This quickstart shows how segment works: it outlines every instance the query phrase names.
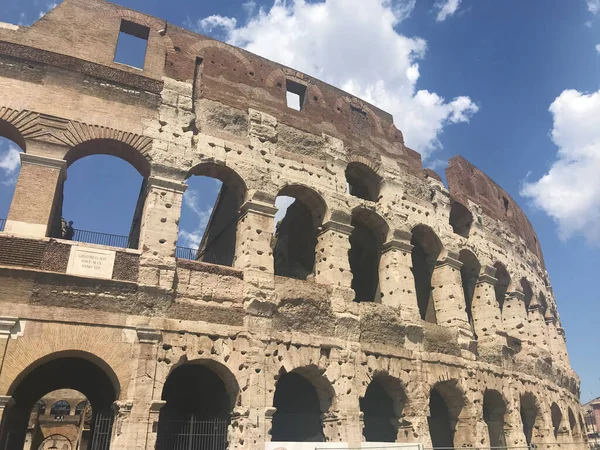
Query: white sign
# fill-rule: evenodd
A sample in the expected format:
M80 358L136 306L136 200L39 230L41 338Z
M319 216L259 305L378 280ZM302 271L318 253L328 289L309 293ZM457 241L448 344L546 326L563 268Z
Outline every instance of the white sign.
M97 278L111 279L112 277L115 259L115 251L76 246L72 246L67 269L67 274L87 276Z

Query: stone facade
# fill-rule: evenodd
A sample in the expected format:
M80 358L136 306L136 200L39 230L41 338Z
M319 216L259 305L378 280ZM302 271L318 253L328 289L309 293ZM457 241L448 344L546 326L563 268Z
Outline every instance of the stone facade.
M447 172L448 190L434 172L423 170L419 154L406 147L389 114L307 75L146 15L99 0L67 0L29 28L0 26L0 134L22 147L22 166L4 233L0 233L0 440L17 442L23 420L35 401L56 388L80 390L91 402L99 448L124 449L168 448L160 427L184 400L202 387L182 383L194 377L224 388L223 407L229 449L263 449L272 436L286 436L285 422L297 412L309 416L311 394L316 397L314 438L358 447L366 440L388 440L378 427L392 429L394 442L463 447L537 444L539 448L585 449L579 401L579 378L571 369L556 303L534 229L512 198L486 175L459 156L451 160ZM114 155L132 164L145 179L133 226L136 249L108 248L59 239L63 183L70 164L93 153ZM218 178L227 186L222 211L238 206L228 246L230 266L175 258L179 219L186 179L194 174ZM274 236L275 199L279 194L294 197L310 212L314 231L314 271L303 280L276 271ZM143 71L113 61L119 30L147 39ZM300 112L286 106L286 90L302 94ZM390 405L388 416L377 416L384 408L369 409L369 397ZM306 407L293 399L294 389L285 385L306 389ZM109 431L102 434L103 419L111 421Z

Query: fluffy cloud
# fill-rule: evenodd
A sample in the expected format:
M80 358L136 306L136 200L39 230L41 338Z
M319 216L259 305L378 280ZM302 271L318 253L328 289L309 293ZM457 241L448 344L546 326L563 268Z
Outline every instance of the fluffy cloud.
M599 52L600 54L600 44L597 44L595 47L595 48L598 54Z
M16 173L20 165L20 159L19 150L16 146L8 144L6 151L0 151L0 171L3 175L0 179L0 183L4 185L14 185L16 182Z
M270 8L262 8L248 19L246 25L226 27L232 24L234 19L224 17L210 19L212 24L228 24L220 28L227 31L227 42L312 75L341 88L393 114L396 125L404 133L407 145L427 156L440 147L439 136L446 125L468 121L478 108L469 97L461 96L449 101L430 91L416 89L419 72L418 62L425 54L426 42L418 37L408 38L395 30L414 8L415 0L327 0L319 2L309 2L305 0L276 0Z
M521 190L521 195L530 198L533 204L551 216L557 224L561 238L565 239L575 234L582 234L591 241L600 242L600 229L597 225L600 218L600 137L600 91L592 93L582 93L575 90L565 90L552 104L549 110L553 114L554 122L551 136L558 149L557 156L549 171L537 181L524 183Z
M600 11L600 0L587 0L588 11L595 15L597 15Z
M197 227L190 231L184 229L180 229L179 234L179 241L180 245L190 248L198 248L213 210L212 205L206 208L202 208L200 199L202 195L197 191L192 189L188 189L183 196L183 207L191 211L197 218Z
M443 1L439 1L435 3L434 8L438 10L438 13L436 17L436 21L440 22L445 21L449 17L455 14L459 7L462 0L445 0Z

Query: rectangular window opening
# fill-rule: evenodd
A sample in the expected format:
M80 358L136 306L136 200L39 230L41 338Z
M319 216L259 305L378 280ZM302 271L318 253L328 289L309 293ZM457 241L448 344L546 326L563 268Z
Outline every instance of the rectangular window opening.
M147 48L150 28L126 20L122 20L114 58L115 62L137 68L143 70Z
M291 80L286 80L286 93L287 107L300 111L304 104L306 88L305 86L299 83L295 82Z

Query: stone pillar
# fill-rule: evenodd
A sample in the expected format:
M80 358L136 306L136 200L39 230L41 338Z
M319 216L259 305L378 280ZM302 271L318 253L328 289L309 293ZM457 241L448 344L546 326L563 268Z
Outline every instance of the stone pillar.
M21 153L21 168L5 227L5 232L25 237L38 238L48 236L52 228L55 210L59 209L62 198L62 191L63 183L66 178L66 164L65 160L43 156Z
M520 398L517 391L517 396L514 398L509 398L506 405L507 409L505 416L505 435L506 445L509 447L513 446L518 447L526 447L527 444L523 430L523 425L520 412Z
M537 346L539 350L547 350L546 333L546 323L541 306L537 301L532 301L528 313L528 318L527 333L531 341Z
M153 256L162 258L175 256L176 244L178 237L178 225L181 213L182 199L187 186L185 183L155 176L150 176L147 181L147 192L142 217L140 235L140 248Z
M474 359L475 344L472 328L467 316L460 269L462 264L458 259L458 255L450 251L447 256L440 261L437 262L432 275L432 296L436 313L437 323L442 326L454 329L457 333L458 341L462 351L462 356L469 359Z
M527 341L528 337L525 325L527 324L527 312L525 307L523 291L515 290L506 294L502 310L502 321L503 321L506 333L512 338L516 338L523 342Z
M115 417L113 437L111 449L118 450L143 449L148 437L150 421L148 413L151 409L154 387L154 381L157 363L158 345L161 339L161 333L156 330L140 328L136 330L139 344L135 346L134 357L137 362L135 372L127 395L135 401L118 401L114 403Z
M556 331L558 335L558 343L560 350L565 365L570 368L570 362L567 350L566 341L566 337L564 328L557 326Z
M247 305L253 305L262 310L263 306L268 307L265 303L270 303L274 300L268 296L268 292L274 292L274 264L273 251L271 247L274 228L274 218L277 208L273 206L275 201L274 197L266 193L257 191L250 200L246 201L241 207L239 220L237 226L234 266L244 271L245 290L244 295L244 300Z
M146 450L156 450L156 445L158 430L158 423L160 414L160 410L166 405L166 401L160 400L152 400L150 405L148 418L147 425L147 430L145 443L145 447L142 447Z
M411 252L413 247L410 243L411 233L403 231L396 231L391 239L383 245L380 263L379 275L382 298L382 303L391 307L399 310L400 314L401 320L407 323L418 323L420 318L415 289L414 277L412 270L412 263Z
M494 353L498 352L499 347L506 344L505 334L499 305L496 299L494 287L497 281L494 277L496 269L491 266L484 266L476 284L473 296L472 307L473 326L478 342L478 347L480 351L489 349Z

